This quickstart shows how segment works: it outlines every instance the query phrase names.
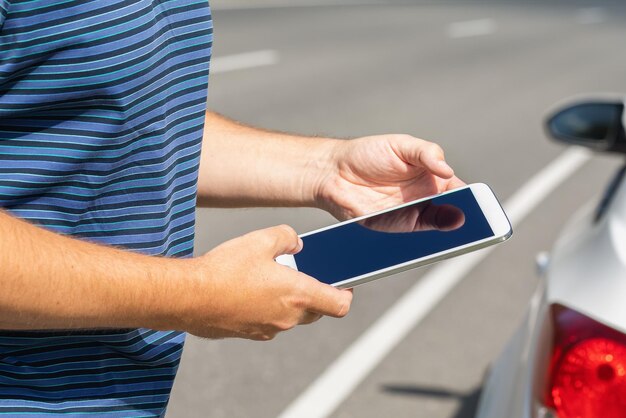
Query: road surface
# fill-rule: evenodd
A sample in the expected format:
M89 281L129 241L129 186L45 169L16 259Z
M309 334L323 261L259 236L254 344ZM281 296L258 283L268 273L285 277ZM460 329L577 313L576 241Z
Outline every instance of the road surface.
M566 148L545 139L541 123L547 109L567 97L586 92L626 92L626 55L624 51L626 8L619 3L547 2L470 2L464 1L396 3L309 1L215 1L215 43L208 102L211 108L239 120L262 127L319 136L351 137L388 132L406 133L440 142L457 174L468 182L487 182L505 202L531 178L557 158ZM496 249L466 275L421 321L351 387L325 415L340 418L421 417L436 418L472 418L485 370L521 320L526 304L537 283L534 271L534 254L550 248L564 222L581 204L598 196L621 160L613 156L595 157L566 177L554 191L538 202L528 216L514 225L514 238ZM279 416L294 400L299 399L327 369L414 285L430 271L422 268L357 288L351 313L343 320L324 319L313 325L298 328L267 343L240 341L204 341L189 337L167 417L268 418ZM313 209L199 210L197 229L197 253L203 253L223 241L252 230L285 222L304 232L333 222L329 215ZM306 404L312 413L329 407L325 398ZM332 381L330 391L341 391L344 381ZM358 375L359 363L346 374Z

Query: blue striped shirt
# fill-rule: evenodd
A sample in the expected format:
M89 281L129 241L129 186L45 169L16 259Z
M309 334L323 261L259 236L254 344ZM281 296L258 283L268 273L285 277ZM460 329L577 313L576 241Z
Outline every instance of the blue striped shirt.
M212 39L211 15L207 0L0 0L0 206L16 216L59 233L147 254L180 257L192 256L197 178ZM0 415L34 415L159 416L164 414L184 342L184 334L143 329L128 330L0 332Z

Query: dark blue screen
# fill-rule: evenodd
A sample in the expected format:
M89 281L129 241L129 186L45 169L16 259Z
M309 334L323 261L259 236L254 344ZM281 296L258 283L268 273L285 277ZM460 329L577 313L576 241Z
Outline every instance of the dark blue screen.
M492 236L493 232L483 214L470 188L464 189L404 208L396 210L359 222L353 222L331 229L303 237L304 249L294 257L299 270L323 282L330 284L386 268Z

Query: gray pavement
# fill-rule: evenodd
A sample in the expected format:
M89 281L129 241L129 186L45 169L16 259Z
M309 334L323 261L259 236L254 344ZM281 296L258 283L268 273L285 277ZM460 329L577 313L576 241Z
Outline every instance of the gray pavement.
M626 92L626 54L620 53L626 34L624 6L612 2L595 14L601 17L596 24L581 24L581 6L556 2L467 2L460 1L378 6L268 8L225 10L215 1L215 57L266 49L278 51L278 64L214 75L210 82L210 107L227 115L263 127L308 134L347 137L389 132L403 132L438 141L446 150L448 160L465 181L489 183L504 201L527 180L564 150L545 139L541 129L541 119L548 107L573 94L603 91ZM584 202L598 195L620 159L604 157L595 159L565 183L515 229L515 237L492 253L373 371L332 416L339 417L394 417L465 418L473 416L484 370L516 328L536 283L532 261L536 252L549 248L567 217ZM352 313L343 320L324 319L316 324L291 331L268 343L241 341L205 341L189 338L167 417L275 417L351 343L428 270L423 268L357 288ZM200 254L227 239L258 228L287 222L301 232L333 222L328 215L313 209L246 209L242 210L200 210L198 215L197 250ZM495 32L481 36L450 39L447 30L449 23L487 18L495 23Z

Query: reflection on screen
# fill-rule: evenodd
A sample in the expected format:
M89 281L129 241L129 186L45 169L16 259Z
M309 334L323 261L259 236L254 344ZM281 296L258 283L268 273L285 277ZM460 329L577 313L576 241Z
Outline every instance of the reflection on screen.
M470 188L449 194L357 222L352 222L339 227L303 237L304 249L294 257L299 270L323 282L331 284L400 264L472 242L493 236L493 232L481 211Z

